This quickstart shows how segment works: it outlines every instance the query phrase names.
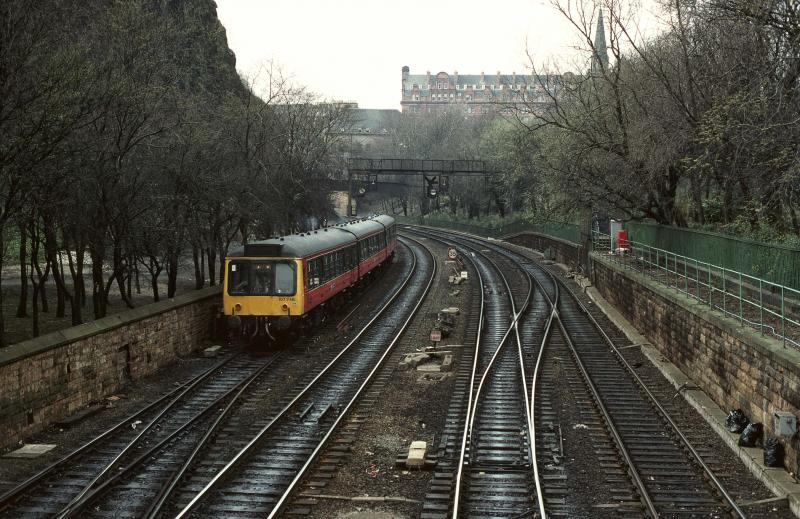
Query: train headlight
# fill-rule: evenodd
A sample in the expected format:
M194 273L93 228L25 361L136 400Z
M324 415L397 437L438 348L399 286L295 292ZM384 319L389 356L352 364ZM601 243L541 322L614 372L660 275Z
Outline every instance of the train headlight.
M284 312L285 312L289 310L289 305L285 303L281 307Z
M241 306L242 305L238 303L234 305L234 311L236 312L240 312L242 308Z

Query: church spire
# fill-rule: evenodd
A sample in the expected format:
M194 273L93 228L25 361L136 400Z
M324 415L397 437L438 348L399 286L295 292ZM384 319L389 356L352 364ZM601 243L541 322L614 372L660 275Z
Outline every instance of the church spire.
M596 29L591 67L591 72L594 74L599 74L608 67L609 61L607 50L602 7L600 9Z

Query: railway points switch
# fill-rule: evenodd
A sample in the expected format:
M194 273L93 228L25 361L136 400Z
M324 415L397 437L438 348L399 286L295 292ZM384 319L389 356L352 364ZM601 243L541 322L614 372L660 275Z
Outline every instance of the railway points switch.
M776 435L787 438L793 437L797 432L797 418L793 413L781 411L774 412L774 430Z

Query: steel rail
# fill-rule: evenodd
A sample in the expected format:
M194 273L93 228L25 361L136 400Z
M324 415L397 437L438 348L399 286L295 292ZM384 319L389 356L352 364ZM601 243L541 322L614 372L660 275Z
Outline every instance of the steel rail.
M616 346L584 304L580 301L572 289L565 285L566 289L572 296L578 307L589 319L618 359L661 415L667 422L686 447L727 504L740 519L747 519L746 515L737 504L721 482L706 463L666 410L660 403L620 352ZM547 270L543 269L551 275Z
M470 378L467 406L467 415L463 432L456 475L453 515L453 519L458 517L458 508L461 496L461 487L463 476L463 468L465 464L469 433L469 429L466 425L469 420L469 415L473 400L473 390L477 372L481 341L483 331L485 304L485 292L483 288L483 277L472 258L468 258L478 276L478 280L480 287L481 298L480 302L479 321L476 337L476 341L472 367Z
M516 307L512 293L506 277L496 263L484 255L480 254L492 264L499 274L506 288L510 301L512 313L512 320L507 330L499 342L492 357L484 370L475 393L475 397L473 407L470 413L471 417L469 421L470 453L472 450L474 422L479 402L486 380L510 334L513 329L515 331L519 354L519 361L523 361L521 346L518 329L518 320L524 312L528 305L532 292L532 285L529 279L529 287L527 295L519 312L516 311ZM526 420L530 421L530 417L527 412L528 404L527 391L524 391L525 398ZM524 364L522 364L522 373L523 388L527 390L527 384L524 374ZM528 428L530 431L530 423L528 423Z
M345 354L349 351L383 314L390 305L394 302L410 281L417 267L417 259L415 254L411 270L402 284L385 304L378 311L373 317L358 333L312 380L306 387L302 390L229 461L192 499L176 516L176 519L187 517L191 512L206 496L212 490L242 462L252 451L259 442L281 419L285 417L295 405L309 390L315 386L320 379L332 369Z
M132 461L117 471L107 479L87 493L81 499L70 506L68 510L64 508L57 516L65 519L73 517L85 509L91 502L105 491L113 484L139 466L154 454L162 449L204 416L208 413L214 411L221 402L237 392L224 409L230 409L243 392L252 382L260 377L282 354L280 353L266 360L265 364L219 396L162 440L139 455ZM218 418L214 425L219 422ZM213 428L209 428L209 433Z
M253 382L257 379L267 366L265 366L255 374L240 387L238 392L228 403L221 413L210 426L195 448L179 469L162 486L154 501L150 504L143 517L149 519L153 519L158 516L167 500L190 467L198 455L218 429L223 420L233 408L235 404Z
M4 494L0 498L0 511L5 509L22 494L29 490L35 485L54 472L71 462L120 430L129 428L130 424L177 394L182 394L186 389L211 375L217 370L238 356L234 354L228 356L215 364L211 367L162 396L142 409L127 417L109 429L29 478Z
M426 297L436 277L437 270L435 258L427 247L410 237L403 237L416 243L429 254L432 264L431 274L427 284L416 304L370 372L341 412L320 441L277 502L268 516L268 519L272 519L282 512L289 498L293 493L296 487L305 476L319 455L326 446L338 427L358 400L362 393L371 382L397 343L404 334L413 318L414 318Z
M523 270L528 281L528 291L519 312L516 311L514 297L505 275L496 262L479 251L474 244L466 245L460 240L461 247L476 252L485 258L498 272L506 287L509 297L512 310L512 321L501 339L490 360L483 372L476 391L471 389L468 398L468 411L457 475L452 517L458 517L461 495L460 487L462 483L466 446L470 445L470 453L474 452L472 446L475 436L473 432L475 419L480 398L486 379L508 338L512 329L515 333L518 356L519 373L522 383L522 390L526 419L526 428L529 436L528 449L534 476L534 481L537 492L537 503L542 519L546 519L547 515L544 505L544 497L538 472L538 464L535 454L535 425L533 421L533 394L529 400L527 389L528 385L526 379L523 350L518 328L519 320L528 308L533 291L534 281L527 271ZM473 366L473 374L469 387L474 388L474 380L477 368L478 348L476 344L475 360ZM439 234L434 232L427 232L429 236L434 236L436 240L444 243L454 240L441 238ZM483 318L483 297L482 295L481 322ZM478 342L480 342L481 327L479 327ZM481 278L481 291L483 295L483 283ZM476 266L475 270L480 274L480 270Z
M552 325L558 315L557 306L559 295L558 284L555 285L555 293L552 300L544 287L532 275L530 277L540 289L543 295L551 307L551 311L547 321L538 353L531 384L530 397L530 406L529 411L531 418L531 422L535 428L536 421L535 408L535 401L536 390L545 349L551 335ZM529 433L532 439L532 446L535 483L538 495L544 496L541 486L541 482L539 477L538 462L536 455L536 432L534 428ZM539 500L539 512L542 519L546 519L546 508L544 505L544 499Z
M588 318L623 366L632 376L635 382L647 396L652 404L673 430L712 483L714 487L734 513L741 519L747 517L739 507L678 426L623 356L616 346L594 317L569 286L564 284L565 288L577 306ZM599 393L591 380L588 376L588 372L578 356L577 352L557 310L555 317L563 334L590 389L609 426L610 431L632 473L640 493L640 497L654 519L660 517L654 504L639 475L622 440L600 398ZM537 269L544 273L551 279L557 293L561 284L552 272L536 264ZM498 250L504 250L509 254L517 255L517 253L496 245L490 245ZM467 233L455 232L473 241L479 240ZM541 288L541 283L536 279Z
M552 310L542 345L550 337L553 319L557 323L560 330L575 359L576 363L590 390L599 409L605 420L611 434L628 466L633 481L639 491L640 499L645 507L654 519L660 518L653 501L633 461L623 440L601 398L599 392L593 382L564 326L563 322L557 309L560 299L559 282L549 270L539 267L551 280L555 291L554 298L551 300L544 286L534 277L537 283L552 306ZM542 346L537 363L537 370L543 354L544 348ZM599 330L599 326L595 321L595 325ZM531 392L536 391L533 386Z

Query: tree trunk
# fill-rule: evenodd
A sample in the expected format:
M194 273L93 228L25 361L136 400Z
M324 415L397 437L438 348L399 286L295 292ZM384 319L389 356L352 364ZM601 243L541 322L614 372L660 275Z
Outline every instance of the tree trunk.
M78 273L67 242L66 233L62 233L70 271L73 282L74 297L70 300L72 325L82 324L82 308L85 304L85 292L81 296L78 280ZM81 265L80 276L81 286L84 286L82 276L82 250L76 245L76 258L81 255Z
M34 298L34 307L38 298L41 303L41 311L45 313L49 313L49 307L46 295L45 285L49 276L50 268L50 263L47 258L45 253L45 269L43 272L39 263L40 237L35 221L31 223L30 231L31 241L31 279L33 283L33 274L36 274L37 279L35 286L36 290L35 294L39 296ZM38 315L38 308L35 313Z
M6 345L4 330L3 299L2 282L2 272L4 264L4 255L0 253L0 348ZM4 222L0 222L0 244L4 243L4 234L3 230L4 226Z
M56 281L57 297L56 317L61 318L65 317L65 308L66 304L65 287L64 287ZM63 265L59 265L61 262L60 254L58 254L58 259L56 264L52 264L51 268L53 272L54 280L61 278L63 274ZM51 259L51 263L57 260Z
M92 262L92 282L93 280L92 296L94 315L96 319L105 317L107 312L107 300L104 288L103 264L104 258L94 248L90 251Z
M127 295L128 300L132 301L132 287L133 283L132 277L133 279L133 273L131 268L128 268L127 271L126 287Z
M113 251L113 275L116 279L120 295L123 301L128 308L131 309L135 308L128 294L128 291L126 287L125 271L127 270L123 260L122 245L118 239L115 239ZM108 285L106 292L111 288Z
M141 295L140 273L138 263L137 264L133 257L131 262L133 266L135 278L135 284L137 295Z
M85 308L87 301L86 283L85 282L84 276L85 244L82 237L76 241L75 254L76 254L75 265L75 275L73 280L77 299L81 308Z
M64 318L64 308L67 300L69 301L71 312L71 320L73 325L81 324L81 318L80 305L77 305L76 296L69 292L66 286L63 263L60 255L58 249L55 230L46 221L44 225L45 253L48 261L52 266L53 275L58 293L58 310L57 315ZM65 241L63 248L66 252L70 262L71 257L68 245Z
M168 253L167 267L168 279L167 298L174 298L176 293L177 285L178 263L178 256L179 252L175 250L170 250Z
M216 251L213 246L209 246L206 250L207 256L207 262L209 278L209 286L216 286L216 274L215 270L216 264Z
M201 262L203 261L203 256L200 252L196 244L192 244L192 252L195 276L195 289L201 289L204 285L204 267Z
M24 318L28 317L27 310L28 286L27 271L27 232L25 224L19 224L19 231L20 236L19 253L20 279L20 293L16 317L20 318Z
M224 247L220 249L219 254L219 262L218 281L221 286L224 280L225 259L230 242L229 241Z
M30 274L29 273L33 291L32 300L32 333L33 337L38 337L40 333L39 324L39 308L40 286L34 274L38 274L38 265L36 259L38 255L38 240L34 239L34 233L31 233L31 252L30 261L31 265Z
M148 271L150 274L150 279L154 302L158 302L160 298L158 280L162 267L154 256L151 255L149 258Z

